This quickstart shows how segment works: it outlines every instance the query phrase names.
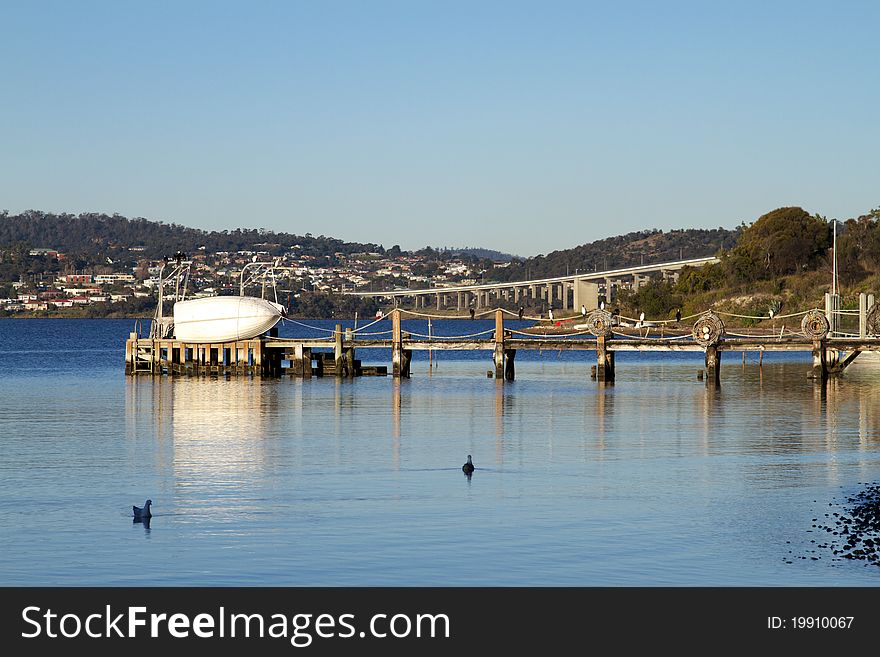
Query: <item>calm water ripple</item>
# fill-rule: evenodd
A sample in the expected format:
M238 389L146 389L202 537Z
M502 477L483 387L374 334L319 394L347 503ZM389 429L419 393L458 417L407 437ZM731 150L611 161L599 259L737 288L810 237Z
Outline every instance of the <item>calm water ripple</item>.
M486 377L489 354L440 354L437 368L429 372L426 354L417 353L410 381L368 376L355 381L124 377L123 344L134 323L129 320L0 320L0 584L9 585L771 585L879 585L880 569L834 559L816 546L811 520L880 475L880 364L856 364L823 391L806 378L807 358L767 355L762 369L752 354L744 367L739 354L726 354L719 391L696 379L701 355L619 354L617 384L604 387L589 379L590 354L518 353L516 382L502 384ZM491 322L434 322L434 332L472 333ZM148 528L131 520L131 507L150 497L155 514ZM459 468L470 453L478 469L469 481ZM391 356L359 354L366 362L387 363ZM303 326L284 325L286 334L305 334Z

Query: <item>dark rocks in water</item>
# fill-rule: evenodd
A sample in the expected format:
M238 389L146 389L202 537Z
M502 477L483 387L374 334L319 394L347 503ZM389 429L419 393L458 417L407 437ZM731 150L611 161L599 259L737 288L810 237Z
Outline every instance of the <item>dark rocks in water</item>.
M846 499L847 513L833 513L833 525L818 527L835 536L839 536L840 543L833 541L827 546L836 557L854 560L862 560L869 564L880 566L880 513L880 483L864 484L864 490Z

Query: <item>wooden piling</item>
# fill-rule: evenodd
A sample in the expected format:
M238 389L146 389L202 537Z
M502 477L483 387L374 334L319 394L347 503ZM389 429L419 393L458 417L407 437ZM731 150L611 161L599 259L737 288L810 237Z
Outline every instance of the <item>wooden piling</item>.
M505 380L510 381L515 381L515 363L516 349L504 349L505 363Z
M134 358L134 354L136 354L137 344L137 337L135 333L132 333L126 342L125 353L125 374L133 374L135 365Z
M403 367L402 338L400 318L400 310L395 308L391 313L392 325L392 376L398 378L405 376Z
M263 343L261 340L253 341L253 360L252 365L254 374L261 375L264 373L263 352Z
M338 377L342 377L347 375L346 369L343 357L343 343L342 328L341 324L336 324L334 335L335 340L334 347L335 375Z
M391 312L392 318L392 373L393 377L402 378L406 378L410 376L410 368L411 364L412 350L403 348L404 338L408 338L409 334L404 335L401 329L400 309L396 309Z
M827 380L828 376L827 349L824 340L814 340L812 351L812 368L810 377L817 381L823 383Z
M597 363L596 370L596 379L599 381L614 381L615 375L614 353L606 347L606 336L598 336L596 340Z
M721 353L717 346L718 345L710 345L706 347L705 358L705 362L707 373L707 379L709 383L720 384L720 373Z
M493 358L495 367L494 375L496 379L502 379L505 377L504 358L505 351L504 346L503 312L500 308L495 311L495 330L494 337L495 345Z
M310 378L313 376L312 357L312 350L309 348L302 348L302 374L303 378Z
M303 356L304 348L302 344L296 344L294 347L294 352L291 365L292 375L297 376L303 376L304 371L303 362Z
M346 329L345 340L348 346L344 350L344 356L347 372L347 376L354 377L358 374L359 364L355 356L355 350L354 346L355 336L353 329ZM355 326L357 321L357 315L355 312Z
M400 376L404 378L409 378L411 375L411 370L412 350L408 349L401 349L401 372Z

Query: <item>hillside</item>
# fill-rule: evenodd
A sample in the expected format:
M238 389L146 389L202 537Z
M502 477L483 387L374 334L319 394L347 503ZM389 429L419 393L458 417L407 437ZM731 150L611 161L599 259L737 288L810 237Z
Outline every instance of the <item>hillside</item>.
M443 246L436 249L440 254L466 258L470 257L480 260L489 260L495 262L506 262L516 260L525 260L520 256L483 247L447 247Z
M67 213L57 214L31 210L18 215L0 212L0 248L23 244L32 248L47 247L92 262L105 262L106 258L134 260L137 252L137 258L157 259L181 251L186 253L198 249L211 253L221 251L262 250L274 255L297 245L302 254L316 256L332 256L336 253L385 252L381 245L347 242L331 237L272 232L253 228L228 231L208 231L139 218L130 219L117 214L84 213L77 215Z
M420 287L442 281L449 286L475 280L502 282L524 280L713 255L720 256L719 264L683 270L677 283L654 280L637 290L621 289L614 302L633 317L644 311L649 318L670 318L679 307L685 316L711 308L742 315L766 316L768 308L789 312L819 306L831 283L833 222L797 207L779 208L734 229L647 230L625 234L523 260L486 248L427 248L405 253L396 245L387 250L380 245L348 242L332 237L269 232L261 229L205 231L172 224L100 214L55 214L31 211L16 215L0 212L0 299L19 296L13 282L33 294L49 294L48 286L59 273L76 271L103 274L134 271L139 282L147 277L148 262L179 251L202 252L200 280L201 287L231 289L229 270L250 260L249 250L282 256L300 269L288 292L297 313L313 316L349 316L356 311L365 316L374 313L380 302L339 296L339 289ZM859 292L880 293L880 208L837 224L837 265L843 307L852 308ZM40 251L41 247L65 253L64 258ZM133 304L125 313L140 310Z
M718 229L686 229L669 231L653 230L639 231L595 241L572 248L513 262L510 266L493 272L493 279L501 281L509 281L566 275L577 270L588 271L612 269L637 265L714 255L722 249L731 248L737 240L742 228L732 230Z

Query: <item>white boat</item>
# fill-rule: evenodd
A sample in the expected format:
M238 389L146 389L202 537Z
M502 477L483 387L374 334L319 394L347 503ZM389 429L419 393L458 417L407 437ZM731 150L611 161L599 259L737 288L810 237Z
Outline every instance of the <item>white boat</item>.
M200 343L223 342L251 339L273 328L285 315L284 305L261 298L246 296L217 296L175 302L173 310L173 329L175 338L183 342Z

